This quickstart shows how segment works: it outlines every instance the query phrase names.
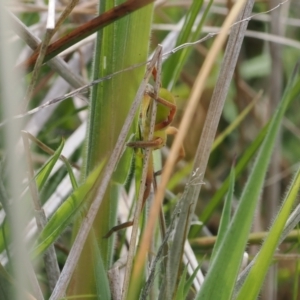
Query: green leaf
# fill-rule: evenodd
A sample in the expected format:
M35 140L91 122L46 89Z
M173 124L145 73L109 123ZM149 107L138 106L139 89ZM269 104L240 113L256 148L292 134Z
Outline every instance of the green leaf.
M85 183L75 190L53 215L43 230L40 234L38 240L38 245L34 248L33 253L34 258L39 255L45 251L59 236L63 231L70 223L72 219L84 204L89 192L91 191L95 184L103 168L104 162L101 162L97 168L89 175Z
M272 261L273 255L278 245L280 237L290 213L294 203L297 197L300 186L300 170L299 168L297 174L296 174L285 199L282 207L274 222L270 231L258 255L256 260L247 277L238 295L237 300L248 299L256 299L259 293L265 277L269 267Z
M246 168L251 160L254 156L265 137L268 130L269 122L268 122L248 148L246 150L242 156L238 161L237 165L234 169L235 173L235 178L239 178L239 177ZM229 186L230 177L228 176L214 195L210 200L208 204L204 209L199 218L200 221L205 224L209 219L220 204L224 196L228 190ZM197 228L192 228L190 233L190 237L195 237L201 229Z
M109 283L107 275L107 272L104 266L102 257L97 244L97 241L94 230L92 232L93 245L92 248L93 255L91 256L95 258L93 265L96 283L95 288L96 286L97 294L97 299L103 300L107 299L111 299L111 295Z
M55 152L53 156L47 161L39 171L36 176L36 182L39 190L41 190L42 189L50 174L53 168L60 156L64 146L64 140L62 140L61 144Z
M186 282L184 288L183 298L181 299L187 299L187 296L191 287L196 276L199 269L200 269L201 265L199 264L197 268L195 269L193 273Z
M92 87L89 109L89 118L82 172L83 177L87 176L94 167L98 163L105 157L109 157L113 150L138 88L143 78L145 66L120 73L110 79ZM151 4L117 21L98 32L95 49L92 79L97 79L146 61L148 56L149 40L151 29L153 6ZM94 224L97 232L99 246L105 268L109 268L112 262L114 246L114 238L103 240L101 239L112 227L116 225L118 202L119 197L115 197L115 185L110 184L103 199ZM133 150L127 148L120 160L111 180L122 185L126 179L131 163ZM120 0L99 1L99 15L124 1ZM76 292L81 293L90 283L92 279L84 274L81 279L82 285L76 288ZM90 256L88 245L83 251L83 256ZM92 269L86 273L92 274ZM82 267L90 268L84 264ZM133 131L136 126L132 126Z
M229 227L231 216L232 201L233 197L234 189L235 177L234 172L234 168L232 167L230 174L230 178L229 187L226 199L225 200L224 209L223 209L217 237L213 250L211 257L212 262L220 246L225 234Z
M70 179L73 189L74 190L76 190L78 187L78 185L75 175L74 175L72 167L67 159L65 161L64 159L65 166L66 164L67 171L69 175Z
M196 20L203 5L204 0L194 0L188 12L187 12L184 24L179 34L176 42L176 46L182 45L182 44L196 40L199 36L201 32L203 25L212 4L214 0L210 0L202 16L201 20L198 24L196 30L193 30L193 26L196 24ZM187 47L182 50L173 54L164 64L164 69L163 86L170 90L175 85L178 78L188 57L192 51L192 47Z
M275 115L270 124L268 132L259 152L253 168L242 194L239 205L228 230L211 265L201 289L196 298L201 300L212 299L226 300L231 299L248 237L250 231L255 210L262 188L276 138L277 133L280 127L280 123L289 104L300 92L300 79L298 75L296 79L293 78L284 95L283 99L276 111ZM247 299L251 299L247 295Z
M184 291L186 280L187 270L188 266L186 265L183 271L179 282L178 289L177 289L175 298L176 300L180 300L185 299L184 295Z
M239 126L246 117L250 112L253 108L254 106L261 97L262 95L262 91L260 91L257 95L247 106L233 121L222 133L218 135L213 144L211 152L213 152L225 139L228 136L237 128L239 127Z

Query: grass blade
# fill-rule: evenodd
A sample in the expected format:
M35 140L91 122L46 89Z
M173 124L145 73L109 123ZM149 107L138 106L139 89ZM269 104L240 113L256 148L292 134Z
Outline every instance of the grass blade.
M278 245L279 240L289 215L298 193L300 186L300 168L295 176L290 188L285 199L282 207L259 253L256 260L245 281L237 297L237 300L248 299L256 299L258 295L260 290L269 267L272 261L273 255Z
M36 176L36 180L39 191L40 190L44 187L44 185L48 178L55 164L59 158L63 149L64 145L64 140L62 140L61 144L55 152L54 154L47 162L39 171Z
M90 175L87 179L85 183L72 193L51 218L41 233L38 239L38 245L34 248L33 253L34 258L39 255L45 251L59 236L63 231L70 223L72 219L75 215L80 209L85 202L85 200L88 194L92 189L100 174L103 168L104 162L102 162Z
M293 86L287 90L270 124L268 132L260 150L251 173L242 194L238 208L234 216L230 226L211 266L201 289L196 299L230 299L232 295L235 283L239 270L243 254L247 241L248 235L251 229L252 221L256 206L263 184L272 152L277 133L280 127L280 123L289 104L300 93L300 78L298 75L297 78L293 77Z
M234 168L232 167L230 174L230 178L229 187L223 210L219 227L217 239L211 256L211 260L212 262L216 254L219 249L221 243L226 232L229 227L230 222L231 218L231 214L232 202L234 190L235 177L234 172Z

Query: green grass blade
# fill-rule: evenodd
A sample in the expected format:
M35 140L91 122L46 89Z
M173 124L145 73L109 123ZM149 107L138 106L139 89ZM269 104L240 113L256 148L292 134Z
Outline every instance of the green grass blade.
M201 300L210 299L229 300L232 296L235 283L239 270L247 240L250 231L257 202L261 191L276 138L277 133L280 127L280 123L289 104L295 97L299 95L300 89L300 79L298 75L293 81L293 87L287 90L270 124L268 132L259 152L253 168L242 194L239 205L228 230L214 259L209 270L201 289L196 298Z
M39 190L41 190L44 186L44 185L48 178L53 168L60 156L64 146L64 141L63 139L60 145L53 155L39 171L36 176L36 182Z
M254 156L262 142L268 130L268 123L261 131L257 137L251 145L247 149L243 155L239 160L235 169L235 177L238 178L246 168L251 160ZM229 183L230 179L229 180L229 176L223 183L222 185L214 195L209 203L203 211L199 218L201 222L206 223L222 200L229 187Z
M194 0L189 10L186 15L186 19L179 35L176 42L176 46L181 45L188 42L196 40L199 36L201 32L203 25L212 4L214 0L210 0L195 31L193 31L193 26L195 25L196 19L203 5L204 0ZM192 47L188 47L174 54L165 62L164 67L163 86L171 90L174 85L179 77L181 71L186 61L192 50Z
M254 156L265 137L268 130L269 122L260 132L256 138L246 150L242 156L239 160L234 170L235 172L235 178L239 178L239 177L246 168L251 160ZM209 219L220 204L229 187L230 177L228 176L214 195L199 217L199 220L205 224ZM194 237L198 235L199 228L191 228L190 237Z
M139 86L143 79L145 68L145 64L141 67L133 69L128 72L122 72L101 83L92 87L89 110L89 116L83 161L82 174L83 179L87 177L96 165L106 157L109 157L115 148L118 139ZM92 80L98 79L140 63L147 61L152 17L153 5L149 5L117 21L98 32L96 41ZM93 227L104 267L107 271L111 267L115 249L115 241L114 236L107 239L102 239L112 227L116 225L117 219L118 201L120 197L119 186L114 183L124 184L131 165L132 149L127 148L114 171L111 181L108 185L93 223ZM97 259L91 256L90 250L95 243L89 234L80 255L74 275L70 283L71 288L66 294L81 294L92 293L99 288L95 276L93 267L91 262ZM99 15L125 1L121 0L99 1ZM78 217L75 228L79 228L82 220ZM77 234L76 230L73 230L73 240ZM91 203L96 198L94 194L90 199ZM85 272L79 272L83 268ZM131 131L127 136L130 137Z
M185 299L184 295L184 291L186 280L187 270L188 266L185 266L185 267L181 275L181 276L178 286L177 291L175 293L175 300L180 300Z
M98 85L93 86L89 111L89 120L82 176L87 176L98 162L110 155L114 148L124 122L126 118L139 85L143 78L145 66L127 72L121 73ZM147 60L149 43L150 27L152 16L153 6L149 5L108 26L97 35L93 75L93 79L101 78L118 71ZM116 196L115 185L111 184L108 188L97 215L94 225L99 241L99 246L105 268L108 269L111 265L114 249L114 237L102 241L102 237L116 224L118 200ZM123 184L130 168L133 150L127 148L113 175L113 181ZM100 14L121 2L121 0L115 1L100 1ZM85 259L90 259L89 247L87 245L83 250L79 265L82 260L82 267L86 267ZM90 285L89 280L94 280L88 276L84 276L81 287L76 290L80 293L85 292L85 288Z
M185 61L183 57L187 58L186 55L182 56L183 50L181 53L177 52L164 63L164 69L163 86L170 90L171 90L178 77L181 70ZM181 30L177 38L176 45L177 46L190 41L191 39L192 29L198 15L203 5L203 0L198 1L194 0L187 13L186 14L185 20ZM183 62L179 66L179 62Z
M39 255L45 251L59 236L63 231L70 223L72 219L80 209L83 205L88 194L92 189L100 174L103 168L104 163L102 162L90 175L87 179L85 183L72 193L68 198L59 208L53 215L43 230L40 234L38 240L38 245L34 248L33 253L34 258Z
M201 265L199 265L194 271L193 273L186 282L184 288L184 292L182 300L183 299L187 299L189 291L197 274L198 270L200 269Z
M273 225L259 253L256 260L247 277L237 297L237 300L250 299L256 299L259 293L265 277L269 267L272 261L273 255L278 245L279 240L296 198L299 191L300 185L300 169L299 169L291 185L286 197L284 201L281 209L275 220Z
M72 167L67 159L65 161L64 159L65 166L66 164L67 171L69 175L71 183L74 191L75 190L78 188L78 184L72 168Z
M231 214L232 202L234 191L234 185L235 181L234 168L232 167L230 174L229 183L229 187L226 199L225 200L224 209L223 209L220 223L218 233L217 239L211 256L211 260L212 262L217 252L218 251L224 236L229 226L231 218Z
M211 152L213 152L225 139L234 129L238 128L239 124L241 124L241 123L254 107L254 106L261 97L262 95L262 91L260 91L257 95L247 106L236 118L219 136L215 139Z
M108 281L106 269L105 269L99 248L97 244L97 240L93 229L92 239L93 237L93 245L92 249L93 255L91 256L95 257L94 264L93 263L94 272L95 276L94 277L97 283L95 286L96 287L97 295L97 299L101 300L104 299L111 299L111 295L109 283Z

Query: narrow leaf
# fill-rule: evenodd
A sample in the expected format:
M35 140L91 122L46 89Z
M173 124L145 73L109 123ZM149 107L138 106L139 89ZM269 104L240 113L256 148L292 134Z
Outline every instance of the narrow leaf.
M196 276L199 269L200 269L201 265L199 265L194 271L193 273L186 282L185 284L183 296L182 300L183 299L187 299L188 294L191 287Z
M227 196L225 200L224 209L223 208L217 239L211 256L211 260L212 262L220 246L224 236L229 227L231 216L231 212L232 202L234 190L235 177L234 172L234 168L232 167L230 174L229 190L228 191Z
M186 265L182 273L179 283L178 288L175 294L176 295L175 298L176 300L180 300L185 299L184 296L184 291L186 280L187 270L188 266Z
M289 104L300 92L300 79L298 75L297 80L293 78L293 86L287 90L270 124L268 132L260 150L252 171L247 182L242 194L239 205L228 230L213 261L202 287L196 298L201 300L206 299L231 299L235 283L239 270L247 240L250 231L257 202L262 189L264 180L274 145L277 133L279 129L280 123Z
M186 15L185 21L176 42L176 46L195 40L198 38L202 30L203 25L205 21L211 6L214 0L210 0L206 7L204 12L201 16L201 20L197 23L197 18L200 14L203 4L204 0L194 0L189 10ZM181 51L174 54L164 65L164 71L163 86L164 86L171 90L174 85L179 77L180 73L190 54L192 50L189 46ZM192 30L195 25L197 26L196 30Z
M63 149L64 145L64 141L63 139L60 145L53 155L39 171L36 176L36 180L39 191L40 190L42 189L50 174L55 164L59 158Z
M85 183L72 193L68 198L53 215L41 233L38 239L38 245L34 248L33 253L34 258L39 255L47 249L59 236L63 231L70 223L72 219L79 210L83 205L88 194L91 191L101 172L104 164L103 161L88 177Z
M257 258L244 283L238 295L237 300L248 299L256 299L258 295L271 262L275 251L278 245L280 237L290 213L293 205L296 199L300 186L300 169L299 169L292 183L287 195L285 199L282 207L259 253Z
M67 159L65 161L64 159L65 166L66 164L67 171L69 175L71 183L74 191L75 190L78 188L78 184L72 168L72 167Z

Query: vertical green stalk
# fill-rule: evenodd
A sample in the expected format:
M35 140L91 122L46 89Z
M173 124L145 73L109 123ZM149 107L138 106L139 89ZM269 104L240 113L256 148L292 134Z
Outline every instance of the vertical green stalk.
M114 147L124 121L139 85L142 80L145 68L141 68L122 73L93 87L90 105L88 130L84 156L83 179L87 176L98 163L110 155ZM110 74L147 60L150 33L153 5L149 5L108 26L99 32L96 43L93 71L93 80ZM100 266L106 270L111 266L113 254L113 237L106 239L102 238L116 222L118 199L118 189L116 183L123 184L129 170L132 152L129 148L124 154L113 176L113 181L108 188L94 224L93 237L91 234L84 249L76 272L71 283L69 293L83 294L96 292L100 298L97 274L104 274L95 267ZM103 13L114 6L124 2L119 0L115 1L100 1L99 14ZM92 241L96 238L102 263L94 263L99 257L93 257L95 243Z

